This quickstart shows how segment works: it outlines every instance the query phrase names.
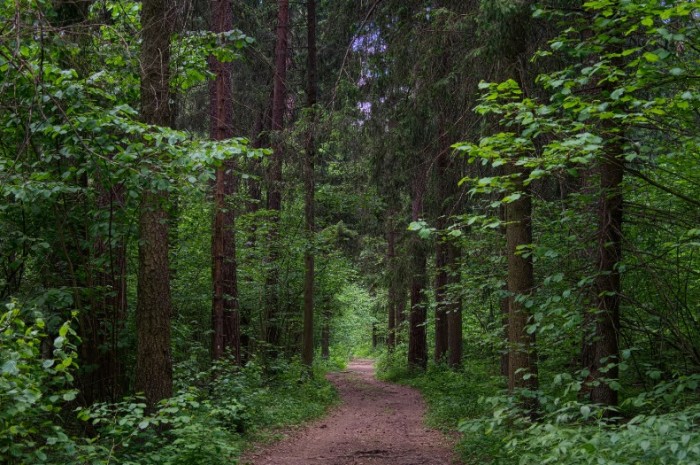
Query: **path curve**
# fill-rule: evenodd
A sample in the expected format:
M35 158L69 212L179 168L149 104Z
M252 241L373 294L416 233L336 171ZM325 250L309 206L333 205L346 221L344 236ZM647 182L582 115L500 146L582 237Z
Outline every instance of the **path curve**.
M374 369L372 360L353 360L345 372L328 374L329 379L338 389L341 399L341 405L333 410L330 415L297 432L268 448L248 453L240 462L246 465L440 465L457 464L449 441L439 432L425 428L423 421L425 406L420 394L412 388L378 381L374 376Z

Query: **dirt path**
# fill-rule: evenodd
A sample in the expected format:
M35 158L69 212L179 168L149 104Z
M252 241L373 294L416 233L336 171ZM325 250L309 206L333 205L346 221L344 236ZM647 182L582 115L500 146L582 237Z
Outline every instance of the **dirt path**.
M445 465L460 463L454 460L450 444L441 433L427 429L423 424L424 404L418 392L410 388L382 382L375 379L372 361L364 360L352 361L345 372L332 374L328 377L338 389L342 402L331 414L265 450L251 452L240 463L248 465Z

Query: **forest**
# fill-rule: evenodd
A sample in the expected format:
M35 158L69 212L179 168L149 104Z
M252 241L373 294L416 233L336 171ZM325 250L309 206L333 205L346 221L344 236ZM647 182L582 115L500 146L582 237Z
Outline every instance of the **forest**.
M353 390L392 389L421 394L428 411L408 413L406 419L445 433L456 464L700 465L700 2L683 0L0 0L0 464L27 464L245 464L250 451L340 407ZM393 452L367 446L356 454L367 461L261 461L257 464L449 463L437 452L429 462L389 457ZM356 360L373 360L377 375L357 375ZM353 433L373 442L377 435L359 430ZM336 380L351 379L348 392Z

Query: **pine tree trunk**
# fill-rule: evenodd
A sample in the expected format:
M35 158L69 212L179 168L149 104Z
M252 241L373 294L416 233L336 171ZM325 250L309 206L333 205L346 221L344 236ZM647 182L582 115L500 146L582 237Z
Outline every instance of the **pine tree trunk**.
M521 248L529 246L532 242L532 229L531 225L532 205L528 187L522 185L523 174L515 166L509 165L508 174L518 174L519 178L515 182L517 191L523 193L519 199L506 205L506 230L508 273L508 291L513 296L509 300L508 329L509 348L508 385L511 391L524 388L535 391L538 386L535 339L534 334L527 334L526 327L531 320L525 301L532 293L534 286L533 265L531 255L523 256ZM536 410L536 404L529 398L523 402L532 413Z
M397 281L395 244L396 242L396 233L393 222L393 215L390 211L387 215L387 265L389 278L388 289L388 329L387 349L392 352L396 345L396 329L397 323L396 319L397 299L398 299L396 281Z
M305 150L304 169L305 211L305 225L307 242L304 260L305 264L304 291L303 347L302 352L302 362L309 367L313 364L314 335L314 251L315 219L315 180L314 173L315 151L315 112L314 107L317 97L316 31L316 0L307 0L307 23L308 33L307 42L308 46L307 69L308 74L307 91L307 104L311 112L311 124L308 130Z
M600 178L601 196L599 206L598 259L598 274L595 281L596 301L594 352L594 362L591 378L594 382L591 391L591 401L601 404L615 406L618 402L618 393L604 379L617 379L619 375L619 357L618 336L620 325L620 306L621 282L618 266L622 257L623 196L621 190L624 173L623 161L619 156L620 150L616 143L608 149L600 166Z
M139 269L137 287L137 302L136 315L137 333L136 390L144 393L148 405L152 406L160 400L172 396L172 366L170 340L171 299L169 278L167 193L147 189L142 195L139 219ZM142 4L141 91L141 118L145 123L166 126L170 121L169 90L170 40L174 6L172 0L144 0Z
M448 363L450 367L457 368L461 366L462 360L463 345L462 322L462 302L460 297L452 297L448 307ZM461 251L458 246L449 243L447 260L449 268L448 283L454 288L459 288L461 283L460 264Z
M427 260L425 248L420 237L415 235L411 238L412 252L412 276L411 283L409 325L408 365L412 368L423 369L427 368L427 334L426 330L427 316L427 305L425 293L427 281L426 272ZM422 174L416 173L413 184L412 195L412 221L419 221L423 212L423 200L425 184Z
M281 134L284 124L284 116L286 104L286 71L288 51L289 5L289 0L278 0L278 11L275 52L275 71L273 85L271 128L274 133L273 151L269 171L269 178L270 184L268 196L268 208L272 214L269 237L270 243L269 269L266 284L266 290L265 341L268 345L269 355L276 356L281 338L281 319L279 313L279 299L277 287L279 279L279 271L277 265L279 257L278 245L279 226L281 206L282 170L283 160Z
M435 286L435 298L436 302L435 313L435 346L434 359L436 363L444 361L448 352L448 315L450 304L447 290L448 284L448 249L449 245L445 240L438 239L435 248L435 265L436 269ZM444 221L438 221L437 228L442 231L446 226Z
M212 274L214 291L212 307L212 358L217 359L229 351L237 364L241 363L240 317L239 313L237 271L236 239L235 232L236 211L232 198L237 189L236 173L236 161L230 160L217 169L215 183L215 214L213 231L212 250L213 265ZM221 141L233 138L233 112L232 63L222 63L210 56L209 65L215 78L210 87L210 137L214 140ZM211 5L212 16L211 27L213 33L222 33L233 29L233 18L230 0L212 0Z

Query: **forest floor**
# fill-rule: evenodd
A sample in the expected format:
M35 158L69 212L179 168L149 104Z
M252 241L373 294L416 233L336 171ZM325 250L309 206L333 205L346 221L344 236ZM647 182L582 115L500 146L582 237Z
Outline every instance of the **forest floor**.
M425 405L419 393L411 388L379 381L375 378L373 362L369 360L353 360L345 371L328 374L329 379L339 391L341 402L329 415L300 430L292 432L283 440L271 446L251 451L242 458L241 463L247 465L445 465L459 463L453 454L451 441L440 432L428 429L424 424Z

